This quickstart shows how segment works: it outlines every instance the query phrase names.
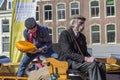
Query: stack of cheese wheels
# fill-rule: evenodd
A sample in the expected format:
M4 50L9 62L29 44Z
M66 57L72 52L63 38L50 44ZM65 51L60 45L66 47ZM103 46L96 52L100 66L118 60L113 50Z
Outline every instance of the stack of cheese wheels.
M21 51L29 53L34 52L36 50L34 44L30 43L32 42L24 41L19 41L17 42L16 43L16 48Z

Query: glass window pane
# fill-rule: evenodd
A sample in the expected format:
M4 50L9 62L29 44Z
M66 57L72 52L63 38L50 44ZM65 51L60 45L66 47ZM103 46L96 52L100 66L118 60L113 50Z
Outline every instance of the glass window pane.
M93 8L91 8L91 16L94 17L95 17L95 9Z
M11 3L13 2L9 2L9 9L12 9L12 4Z
M71 15L79 15L79 7L78 3L71 3Z
M61 19L61 15L62 15L60 10L59 12L58 10L58 19Z
M92 1L91 4L91 17L99 17L99 1Z
M91 4L91 6L99 6L99 5L98 1L92 1Z
M36 12L36 19L38 22L39 18L39 12Z
M71 3L71 8L78 8L78 3Z
M107 31L111 30L115 30L115 25L107 25Z
M92 33L92 43L99 43L100 41L100 34L98 33Z
M99 31L99 26L95 25L97 26L92 26L92 31Z
M95 25L91 27L92 29L91 28L92 31L92 35L91 33L92 37L92 43L100 43L100 35L99 26L97 25Z
M45 20L52 20L52 7L49 5L48 5L44 7L45 13L44 18L45 16Z
M59 34L66 29L64 28L58 28L58 32Z
M106 0L106 5L114 5L114 0Z
M45 20L48 20L48 12L45 12Z
M58 7L58 12L57 10L58 14L58 19L65 19L65 5L63 4L59 4Z
M3 32L9 32L9 25L3 25L2 28L3 26L2 31Z
M2 47L2 49L3 47L2 52L9 52L9 43L4 43Z
M75 15L75 10L73 8L71 11L71 15Z
M36 10L37 11L39 11L39 7L37 5Z
M107 25L107 42L115 42L115 25L111 24L112 25Z
M51 6L45 6L45 10L51 10L52 9Z
M2 20L2 24L9 24L9 20Z
M99 8L96 8L96 17L99 16Z
M2 20L2 32L4 33L5 32L9 32L9 20Z
M3 37L2 40L2 52L9 52L9 37Z
M111 8L111 15L115 15L115 10L113 5Z
M58 7L58 9L65 9L65 5L63 4L59 4Z
M76 10L76 15L78 15L79 14L79 10L77 8Z
M48 19L49 18L50 21L52 18L52 12L50 10L49 15Z
M107 42L115 42L115 32L108 32L107 37Z

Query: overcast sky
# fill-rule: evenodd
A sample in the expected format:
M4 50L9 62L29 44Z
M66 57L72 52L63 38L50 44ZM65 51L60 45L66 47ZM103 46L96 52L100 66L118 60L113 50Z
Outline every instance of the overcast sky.
M0 0L0 7L1 5L1 4L3 0Z

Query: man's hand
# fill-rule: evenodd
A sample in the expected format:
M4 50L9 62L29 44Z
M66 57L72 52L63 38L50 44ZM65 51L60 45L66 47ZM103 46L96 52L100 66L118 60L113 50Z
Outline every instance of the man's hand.
M35 48L37 49L33 52L29 52L32 54L35 54L42 51L42 48Z
M96 59L93 57L85 57L85 61L88 62L94 62Z
M42 48L35 48L37 49L33 52L25 52L24 50L20 49L18 49L20 52L25 53L35 54L42 51Z

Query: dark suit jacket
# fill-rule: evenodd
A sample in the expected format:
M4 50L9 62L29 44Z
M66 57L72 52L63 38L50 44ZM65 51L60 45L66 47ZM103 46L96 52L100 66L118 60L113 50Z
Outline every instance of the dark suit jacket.
M60 50L59 55L59 59L61 60L70 61L68 60L72 61L71 60L79 62L82 62L80 63L84 62L84 57L86 56L90 56L90 55L87 51L86 39L84 35L81 33L79 33L79 37L77 38L76 38L74 33L72 29L68 29L68 30L63 31L60 36L58 43L59 49ZM82 53L80 53L74 39L73 40L73 36L75 38L82 52ZM83 53L83 55L81 54Z

